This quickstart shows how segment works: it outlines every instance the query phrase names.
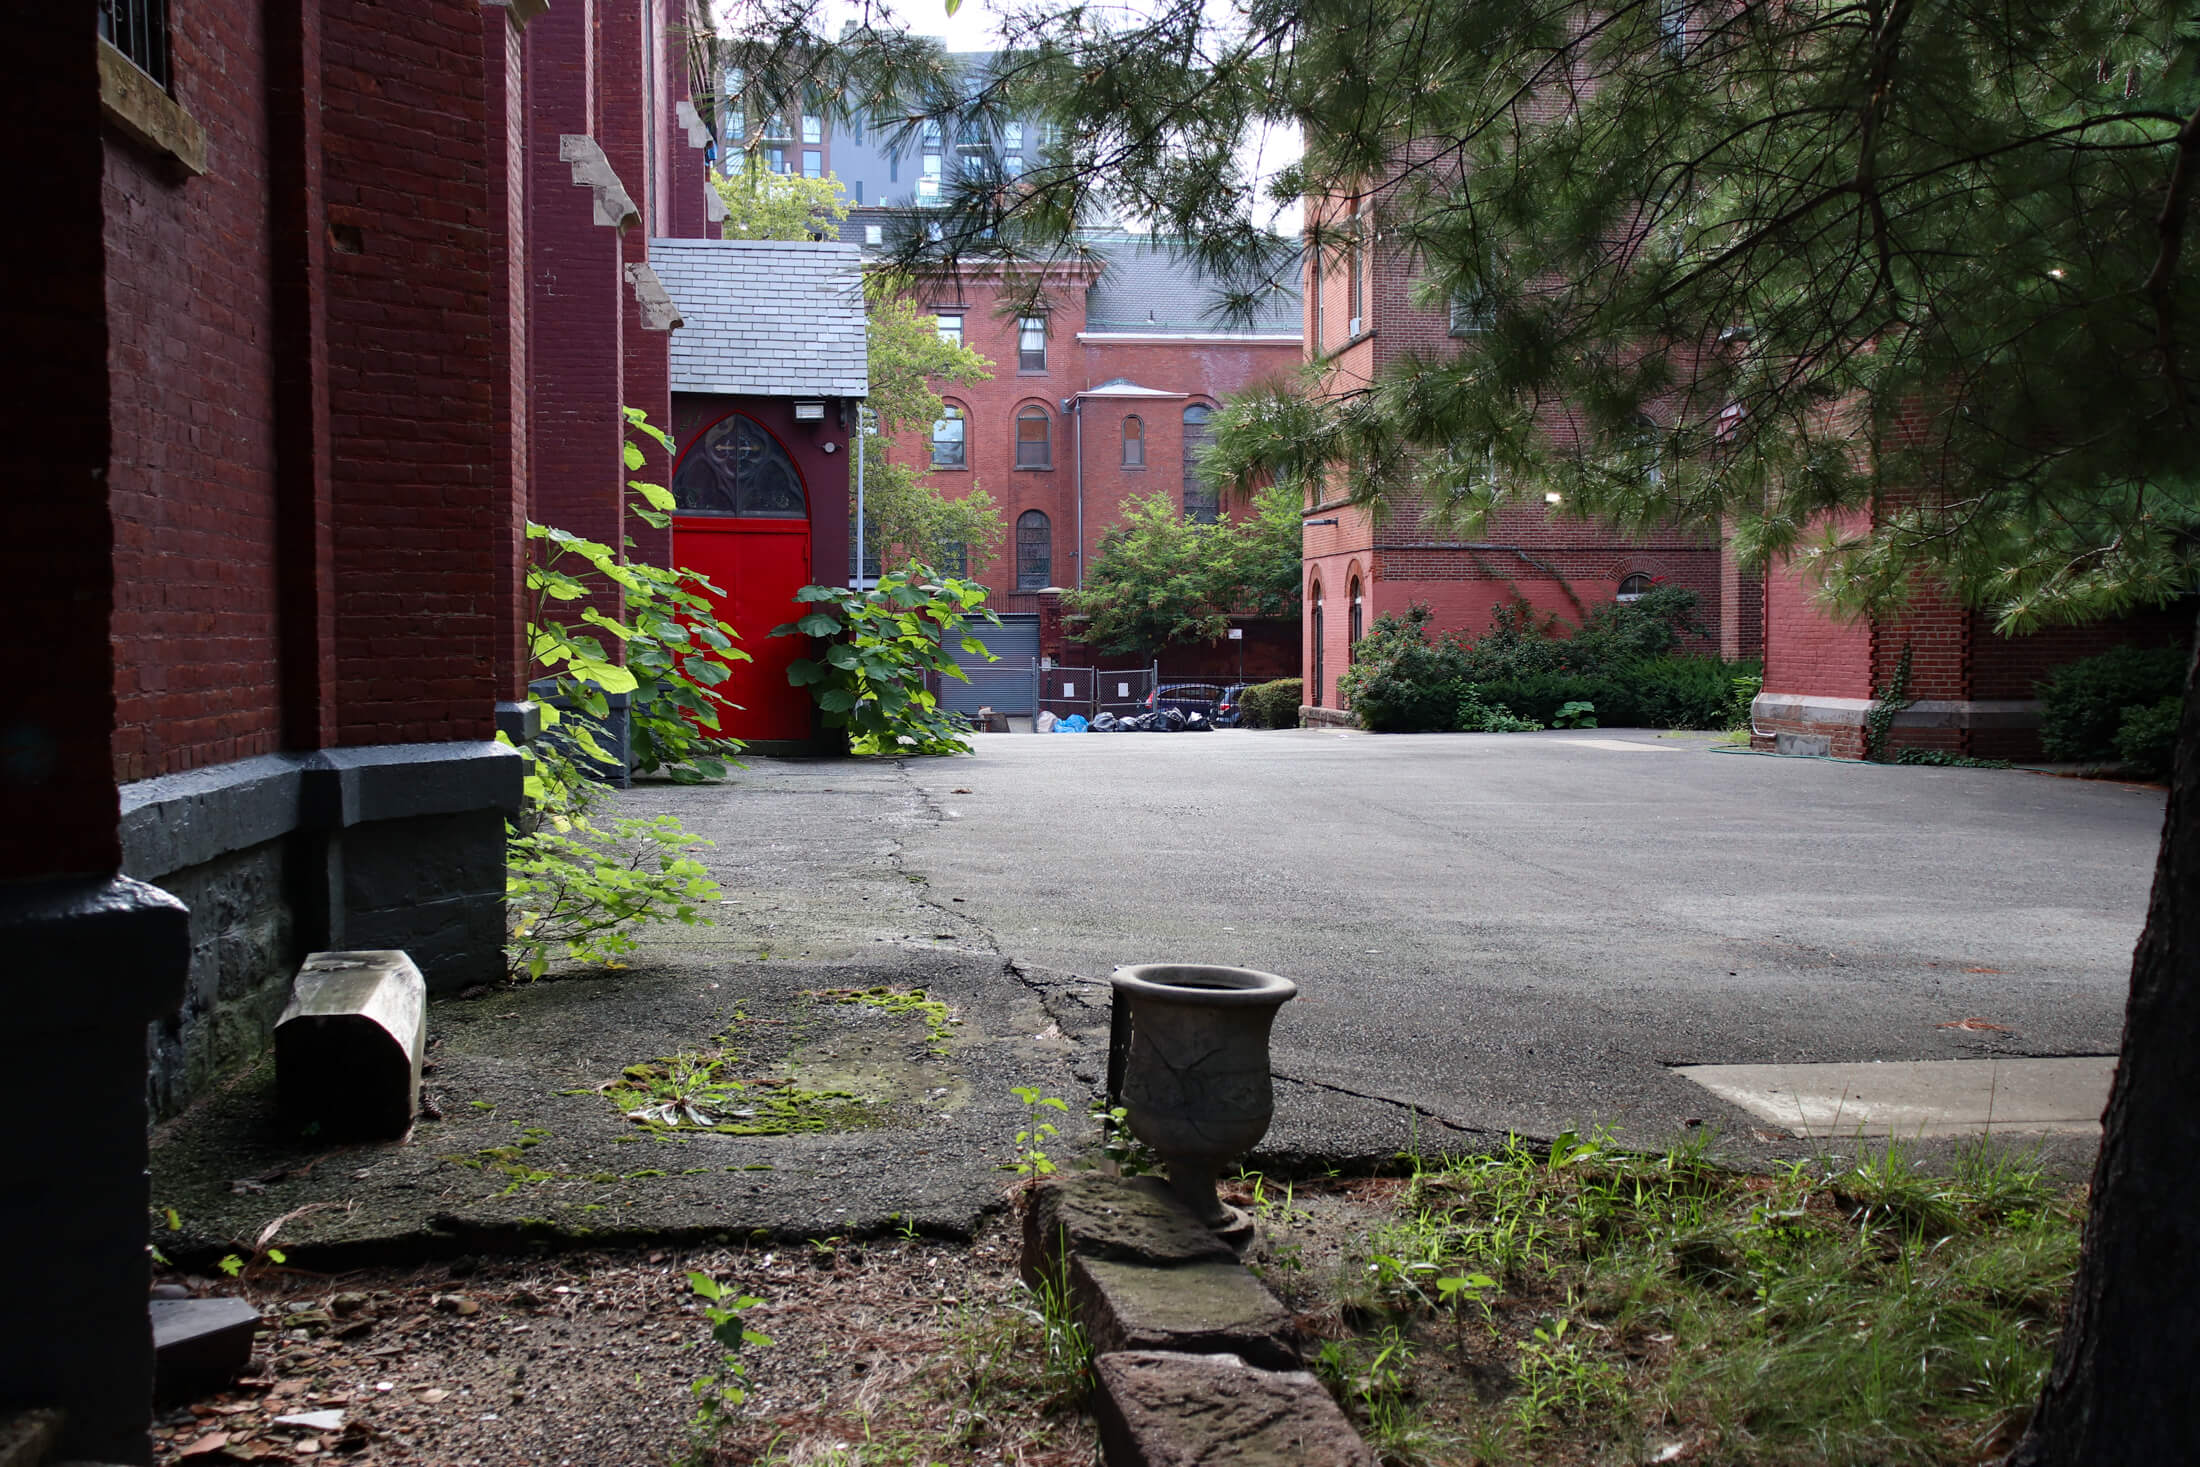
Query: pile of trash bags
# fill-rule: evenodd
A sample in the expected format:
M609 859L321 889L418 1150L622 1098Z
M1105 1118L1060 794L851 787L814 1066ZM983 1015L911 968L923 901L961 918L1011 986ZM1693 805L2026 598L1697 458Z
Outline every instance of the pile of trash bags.
M1212 731L1214 725L1206 715L1197 711L1187 712L1174 708L1167 708L1123 718L1103 711L1089 721L1081 714L1058 719L1052 712L1041 710L1034 722L1035 731L1041 733L1178 732Z

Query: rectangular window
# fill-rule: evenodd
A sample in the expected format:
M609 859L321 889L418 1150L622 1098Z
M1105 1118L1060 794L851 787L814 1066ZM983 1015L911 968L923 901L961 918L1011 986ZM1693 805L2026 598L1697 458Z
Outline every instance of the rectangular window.
M967 546L962 542L943 542L939 547L937 569L944 574L960 578L968 575L968 563Z
M958 313L939 313L935 318L938 334L941 339L958 347L964 345L964 316Z
M865 202L864 181L860 178L854 181L853 190L854 203L858 206L862 206ZM874 233L878 226L869 226ZM873 239L871 243L877 243Z
M1024 169L1024 161L1022 155L1017 153L1010 153L1003 158L1003 172L1006 177L1013 178L1020 176Z
M919 200L937 201L940 191L940 180L934 176L926 176L917 181L917 196Z
M767 166L770 171L777 174L785 174L790 171L785 149L781 147L772 147L767 149Z
M166 0L100 0L98 11L98 34L136 65L165 90L171 87Z
M1004 148L1014 151L1020 151L1024 142L1024 125L1020 122L1013 121L1003 124L1002 139Z
M849 141L859 144L864 141L865 119L864 113L856 112L848 120L847 125Z
M1019 354L1018 366L1020 371L1046 371L1046 319L1042 316L1020 317L1018 342Z
M805 149L802 155L803 177L813 179L823 178L822 151L815 149Z
M801 119L802 141L807 144L822 143L822 120L819 116L804 114Z
M921 140L924 144L936 147L942 142L942 130L940 121L935 118L928 118L922 123L920 133Z
M1449 335L1456 337L1483 334L1491 328L1491 312L1485 299L1476 293L1460 292L1451 297Z
M883 227L879 225L865 225L865 244L872 246L877 246L883 244Z
M1327 348L1326 321L1322 290L1323 278L1319 249L1308 251L1308 276L1307 295L1312 303L1313 321L1312 341L1316 356L1325 353Z
M1363 277L1361 249L1357 238L1346 249L1348 338L1359 336L1363 329L1364 317L1362 303Z
M775 114L767 118L764 125L764 137L774 139L784 139L791 136L783 117Z
M943 171L942 155L936 152L932 152L924 155L922 162L922 171L923 175L934 178L940 177Z

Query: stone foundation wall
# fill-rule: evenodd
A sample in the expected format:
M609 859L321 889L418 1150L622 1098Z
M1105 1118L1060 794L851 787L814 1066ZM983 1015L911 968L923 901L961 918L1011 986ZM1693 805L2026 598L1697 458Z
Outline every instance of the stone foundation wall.
M155 1115L172 1114L225 1070L263 1051L288 994L289 979L303 955L290 849L296 837L268 842L160 877L161 886L189 909L190 968L182 1007L148 1026L147 1049L149 1098Z
M330 749L309 754L268 755L123 786L121 831L125 871L172 893L189 908L190 961L183 1005L147 1030L148 1092L154 1115L174 1114L230 1067L265 1050L303 954L314 950L395 949L409 953L433 989L448 991L498 979L504 970L505 819L519 808L521 760L514 749L490 743L459 742Z

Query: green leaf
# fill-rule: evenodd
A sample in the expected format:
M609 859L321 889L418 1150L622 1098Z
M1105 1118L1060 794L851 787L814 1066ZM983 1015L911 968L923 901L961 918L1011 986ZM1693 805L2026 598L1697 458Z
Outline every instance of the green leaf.
M810 636L823 637L836 635L841 629L840 621L833 617L822 613L811 613L801 618L794 624L797 630Z
M827 688L817 696L817 701L820 707L828 712L845 712L855 706L858 700L857 694L847 688Z

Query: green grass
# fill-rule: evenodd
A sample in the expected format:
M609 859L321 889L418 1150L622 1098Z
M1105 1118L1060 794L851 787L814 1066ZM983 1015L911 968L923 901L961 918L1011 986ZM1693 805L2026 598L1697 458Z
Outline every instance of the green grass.
M1792 1165L1769 1176L1742 1176L1713 1167L1700 1150L1645 1156L1570 1134L1544 1149L1514 1141L1494 1156L1414 1169L1383 1216L1354 1239L1313 1319L1329 1332L1315 1364L1388 1464L1604 1461L1617 1443L1684 1442L1689 1463L1829 1465L1982 1463L2010 1445L2047 1369L2078 1242L2081 1199L2050 1185L2030 1157L1983 1143L1962 1152L1943 1176L1925 1171L1895 1142L1847 1164ZM1287 1228L1273 1231L1264 1250L1300 1247Z

